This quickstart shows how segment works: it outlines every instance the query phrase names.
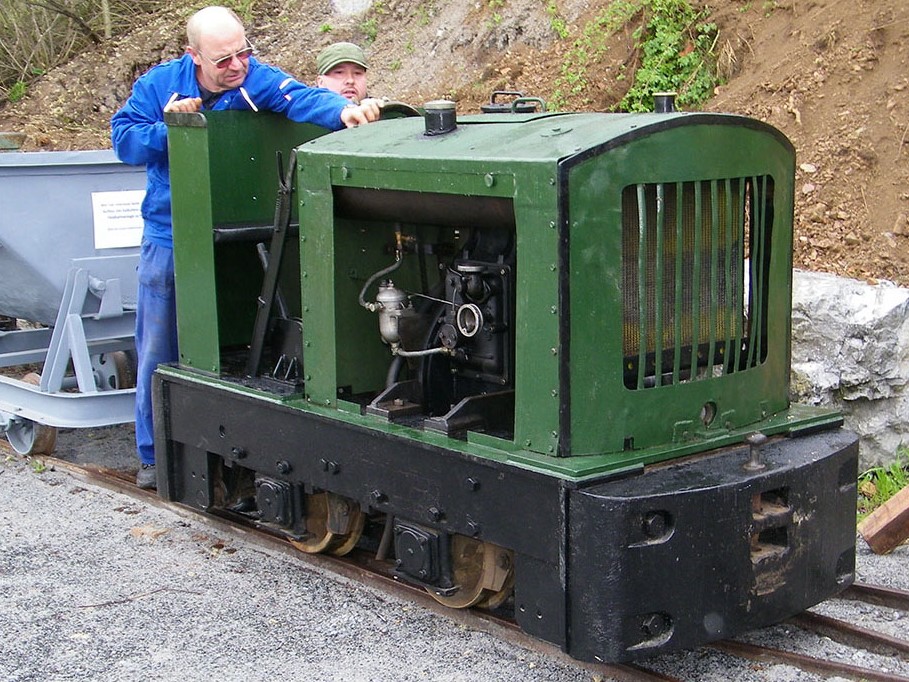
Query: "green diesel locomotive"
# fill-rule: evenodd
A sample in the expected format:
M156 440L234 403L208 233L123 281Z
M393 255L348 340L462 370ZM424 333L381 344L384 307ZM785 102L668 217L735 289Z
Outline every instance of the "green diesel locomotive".
M532 105L513 112L458 116L452 102L439 101L368 126L333 133L268 114L225 112L169 115L180 361L156 372L154 394L159 492L166 498L207 511L238 514L285 536L302 551L344 554L358 547L388 560L390 570L452 607L509 608L522 629L586 661L624 661L695 646L781 620L843 590L854 578L857 441L834 411L791 405L788 398L792 269L794 150L786 137L766 124L740 116L676 112L670 104L651 114L551 113Z

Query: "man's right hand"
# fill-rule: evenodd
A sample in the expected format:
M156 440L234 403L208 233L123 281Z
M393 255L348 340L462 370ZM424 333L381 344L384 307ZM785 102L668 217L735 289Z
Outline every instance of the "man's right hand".
M381 113L381 108L384 103L380 100L369 98L363 100L359 105L351 104L341 110L341 121L349 128L379 120Z
M166 105L163 111L166 113L172 112L185 113L195 113L201 111L202 105L202 100L198 97L191 97L173 101Z

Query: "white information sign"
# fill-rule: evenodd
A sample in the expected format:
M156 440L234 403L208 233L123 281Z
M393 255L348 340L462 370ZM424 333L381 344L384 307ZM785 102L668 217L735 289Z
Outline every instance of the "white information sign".
M143 228L143 222L140 210L141 203L145 195L145 190L123 190L117 191L92 192L95 249L135 247L140 245Z

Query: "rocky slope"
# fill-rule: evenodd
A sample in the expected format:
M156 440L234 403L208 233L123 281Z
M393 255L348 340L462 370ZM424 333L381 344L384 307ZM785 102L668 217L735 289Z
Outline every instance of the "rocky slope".
M703 108L750 115L776 125L792 139L798 151L796 266L872 281L882 278L909 286L909 52L909 5L899 0L718 0L709 3L710 18L720 29L715 46L726 81ZM548 100L559 87L558 77L566 56L607 4L604 0L473 0L335 0L267 0L254 4L249 33L261 56L312 82L316 52L332 40L347 39L366 45L371 61L371 93L417 104L443 96L457 99L461 111L476 111L494 90L516 90ZM128 95L132 81L153 64L182 52L184 22L191 8L176 3L142 19L140 27L52 71L30 88L27 99L0 109L0 130L26 131L25 150L108 148L108 119ZM567 101L571 109L612 110L629 85L621 76L638 63L631 26L605 41L608 49L590 65L588 86ZM568 37L557 34L563 21Z

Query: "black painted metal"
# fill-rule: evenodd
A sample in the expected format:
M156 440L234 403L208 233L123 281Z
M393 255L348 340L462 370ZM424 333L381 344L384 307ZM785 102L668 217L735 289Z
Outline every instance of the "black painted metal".
M580 487L561 479L330 418L200 380L160 371L155 377L156 441L161 496L205 510L231 505L222 492L227 471L255 471L280 498L271 513L294 527L284 516L299 506L292 491L329 490L357 501L363 510L394 515L399 533L396 549L425 545L426 552L405 561L398 572L426 585L444 583L446 534L463 533L515 551L514 616L524 632L559 645L578 659L612 662L644 658L666 650L691 647L779 621L847 587L854 578L854 519L858 449L854 434L839 429L792 438L772 438L761 449L764 470L748 471L748 445L656 467L630 478L593 481Z
M240 465L274 481L286 481L307 491L329 490L357 501L363 510L388 513L432 529L471 536L515 550L520 578L515 590L525 608L515 614L519 624L529 634L565 646L564 553L564 480L356 426L201 382L156 374L154 381L156 420L156 455L160 479L159 494L170 500L204 510L230 505L234 500L218 499L225 470Z
M278 295L278 279L291 217L291 203L293 195L293 183L296 170L296 153L292 151L288 162L286 174L281 166L281 154L277 155L279 179L274 223L269 252L269 256L261 291L257 301L258 306L247 365L246 374L252 378L258 375L267 330L272 314L273 305Z
M171 483L165 494L166 498L204 508L214 503L209 499L204 505L175 491L192 488L206 489L197 482L207 472L205 453L230 465L235 461L234 451L243 451L242 466L274 479L303 484L306 491L329 490L357 501L364 508L386 512L443 530L471 535L475 526L482 528L481 538L554 563L558 559L558 550L540 539L556 537L561 533L559 492L563 482L550 476L510 466L315 415L251 396L213 388L209 385L157 375L167 420L165 441L155 447ZM524 521L531 513L536 522L532 528ZM195 454L192 445L201 445L206 449Z
M763 470L750 471L743 466L749 459L748 447L730 448L696 460L660 467L637 478L600 484L570 493L569 609L571 626L570 654L586 660L622 660L647 657L664 650L692 647L782 620L846 588L853 581L857 461L858 449L854 434L835 430L799 438L777 438L762 447Z

